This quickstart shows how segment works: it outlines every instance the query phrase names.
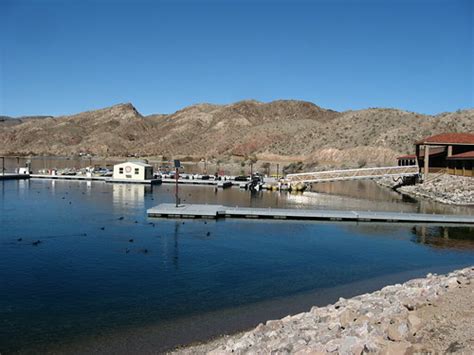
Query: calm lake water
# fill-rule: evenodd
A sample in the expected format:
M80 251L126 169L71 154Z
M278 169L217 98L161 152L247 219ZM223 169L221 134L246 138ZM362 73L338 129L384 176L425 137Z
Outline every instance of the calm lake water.
M371 291L384 285L423 275L430 271L439 272L474 264L474 228L429 227L410 225L223 220L217 221L148 219L145 210L159 203L173 201L173 186L148 186L66 181L31 180L0 182L0 350L1 354L50 352L89 353L153 353L178 345L252 327L262 321L309 309L313 305L323 305L345 296ZM201 203L218 203L226 205L437 212L473 214L473 208L457 208L405 199L372 183L347 183L318 186L321 193L294 195L266 192L254 195L238 189L221 190L216 193L212 187L180 187L182 201Z

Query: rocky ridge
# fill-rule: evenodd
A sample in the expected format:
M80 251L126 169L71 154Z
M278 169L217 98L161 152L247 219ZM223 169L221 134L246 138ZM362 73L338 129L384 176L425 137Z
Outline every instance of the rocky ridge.
M324 307L314 307L308 312L298 314L260 324L253 330L245 333L219 339L211 343L177 350L176 353L185 354L205 353L210 354L265 354L274 353L285 354L289 353L300 354L327 354L331 353L344 354L381 353L388 354L429 353L443 353L454 347L469 352L474 350L474 343L461 344L462 338L470 335L462 334L454 334L458 340L447 345L445 337L449 332L435 341L429 336L437 326L431 322L437 319L436 303L456 296L459 292L463 293L460 299L472 303L474 272L473 266L444 275L429 274L424 278L411 280L405 283L388 286L378 291L348 299L341 298L335 304ZM472 324L474 317L471 311L463 324ZM433 328L426 328L425 320ZM462 320L450 319L454 323ZM467 328L469 334L473 331Z
M254 156L263 162L295 157L311 166L321 165L354 166L393 164L397 155L413 151L413 142L426 136L442 132L474 132L474 110L466 110L432 116L392 109L372 108L363 110L339 112L322 108L310 102L291 100L281 100L265 103L251 100L225 105L201 104L190 106L171 114L141 115L132 104L121 104L102 109L84 112L75 115L26 120L12 124L10 118L0 125L0 155L64 155L68 156L82 152L105 157L133 155L143 156L192 157L227 161L234 156L243 158Z

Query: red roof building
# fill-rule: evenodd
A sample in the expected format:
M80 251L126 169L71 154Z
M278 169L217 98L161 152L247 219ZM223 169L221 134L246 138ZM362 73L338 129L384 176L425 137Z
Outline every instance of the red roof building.
M474 134L468 133L444 133L428 137L427 137L415 143L417 145L466 145L464 144L470 145L474 145Z
M408 165L417 164L420 168L420 172L424 173L439 172L447 172L451 174L467 176L474 176L474 134L470 133L442 133L425 138L415 143L415 154L405 155L397 158L399 165Z
M435 148L431 148L429 152L430 157L438 155L442 155L445 151L445 148L443 147L433 147ZM414 154L407 154L409 155L405 155L397 157L397 160L404 160L408 159L411 160L416 159L416 155ZM424 154L424 149L421 149L419 154L419 158L423 158Z
M446 158L449 160L474 160L474 149L473 151L469 151L462 153L453 155L449 157Z

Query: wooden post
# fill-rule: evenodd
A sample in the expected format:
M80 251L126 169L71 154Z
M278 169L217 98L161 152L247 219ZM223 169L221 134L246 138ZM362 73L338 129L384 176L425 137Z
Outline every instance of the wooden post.
M176 207L178 207L179 203L178 188L179 170L178 166L177 168L176 166L175 175L175 195Z
M175 172L175 194L176 204L176 208L179 207L179 203L180 203L179 199L178 190L179 170L179 169L181 166L181 162L178 160L174 160Z
M419 168L419 172L421 172L421 168L419 162L420 147L421 146L417 145L415 147L415 158L416 166L417 164Z
M429 145L425 145L424 158L424 173L426 177L429 171L429 153L430 147Z

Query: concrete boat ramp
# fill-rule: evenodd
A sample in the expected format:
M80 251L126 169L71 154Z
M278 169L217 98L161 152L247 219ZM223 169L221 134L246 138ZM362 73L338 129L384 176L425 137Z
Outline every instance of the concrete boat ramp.
M297 209L263 208L241 207L228 207L221 205L191 204L179 205L177 208L175 204L164 203L156 206L147 210L148 217L187 218L209 218L213 219L222 218L278 219L297 220L331 221L376 222L425 223L443 225L447 224L474 225L474 216L447 215L410 213L357 211L323 210Z

